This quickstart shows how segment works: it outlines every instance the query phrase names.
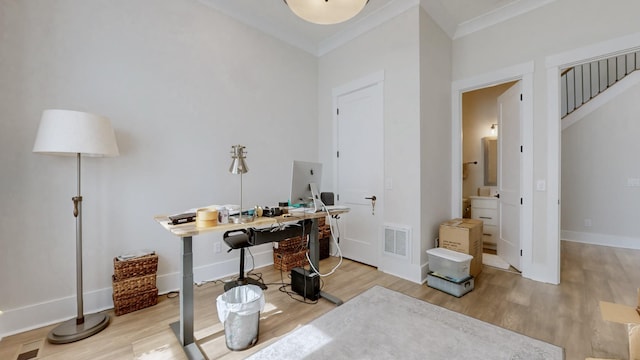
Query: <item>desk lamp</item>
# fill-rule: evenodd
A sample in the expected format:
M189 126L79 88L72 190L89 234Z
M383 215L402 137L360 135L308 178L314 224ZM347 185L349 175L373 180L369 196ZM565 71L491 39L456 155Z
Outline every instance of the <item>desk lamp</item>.
M33 152L53 155L76 156L77 162L77 196L72 198L74 205L73 213L76 220L76 279L77 301L77 317L66 321L54 328L48 335L49 343L60 344L74 342L91 336L106 328L109 323L109 315L100 313L84 315L83 310L82 249L82 220L81 171L81 155L90 156L118 156L119 154L114 132L108 118L88 113L66 110L45 110L42 116L35 142Z
M240 205L239 214L237 220L238 223L247 223L252 221L251 217L242 215L242 209L243 201L242 197L243 193L242 186L242 175L248 172L248 168L245 161L246 155L244 150L246 146L240 145L233 145L231 153L233 161L228 171L233 174L240 174Z

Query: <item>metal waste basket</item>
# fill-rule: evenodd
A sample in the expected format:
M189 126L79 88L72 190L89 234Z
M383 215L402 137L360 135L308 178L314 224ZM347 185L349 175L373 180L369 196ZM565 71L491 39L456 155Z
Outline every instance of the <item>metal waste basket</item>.
M231 350L244 350L254 346L258 339L260 310L263 310L265 302L262 290L259 286L249 284L235 287L218 296L216 302L219 320L224 324L226 346Z

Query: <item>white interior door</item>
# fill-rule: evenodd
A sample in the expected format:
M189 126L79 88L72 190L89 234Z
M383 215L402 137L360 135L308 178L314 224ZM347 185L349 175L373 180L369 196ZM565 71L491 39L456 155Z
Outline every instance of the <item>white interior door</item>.
M498 97L499 129L498 143L499 153L498 184L499 199L498 204L499 234L497 246L497 254L515 268L521 270L520 220L521 216L521 167L522 147L521 132L521 100L522 88L521 81L519 81Z
M383 204L383 138L382 83L378 83L337 96L336 102L338 107L337 114L337 199L339 204L351 207L351 212L341 217L341 226L340 247L344 257L377 267L381 247L379 237Z

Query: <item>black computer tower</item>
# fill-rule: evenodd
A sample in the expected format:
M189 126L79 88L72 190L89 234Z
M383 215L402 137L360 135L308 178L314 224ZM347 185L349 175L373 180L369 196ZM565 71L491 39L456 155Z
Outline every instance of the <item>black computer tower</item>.
M291 270L291 286L293 291L307 299L314 301L319 298L320 290L320 277L317 273L309 271L300 267L296 267Z

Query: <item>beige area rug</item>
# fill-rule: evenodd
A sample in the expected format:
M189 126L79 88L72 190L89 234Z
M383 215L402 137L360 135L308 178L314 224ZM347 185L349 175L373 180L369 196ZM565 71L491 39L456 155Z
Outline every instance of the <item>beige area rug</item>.
M308 324L293 331L267 347L247 359L433 359L532 359L564 359L564 352L562 348L477 320L379 286L375 286Z

